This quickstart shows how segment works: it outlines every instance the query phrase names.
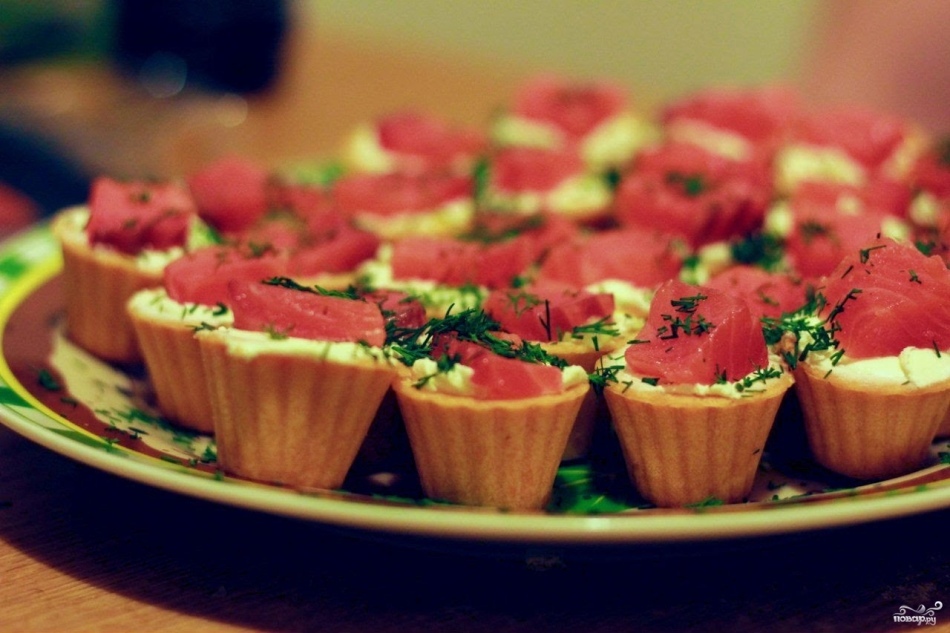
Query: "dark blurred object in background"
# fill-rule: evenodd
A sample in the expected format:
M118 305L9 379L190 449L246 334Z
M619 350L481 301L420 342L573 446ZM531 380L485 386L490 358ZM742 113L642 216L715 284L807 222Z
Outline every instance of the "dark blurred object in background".
M45 2L33 2L29 0L0 0L0 67L8 67L20 64L59 58L98 57L105 53L111 42L108 22L109 4L103 0L56 0Z
M89 176L75 163L62 155L56 146L43 137L24 133L11 126L0 124L0 183L31 199L37 211L43 215L47 215L61 208L83 202L88 195Z
M167 76L174 83L178 78L215 91L249 93L260 91L270 86L279 72L282 42L287 28L286 9L282 0L116 0L114 57L121 66L143 76L153 73Z
M54 0L46 3L29 0L0 0L0 70L31 64L89 62L115 68L152 98L167 99L185 92L249 94L263 91L273 84L280 72L284 40L290 25L286 0ZM0 119L0 187L31 199L39 215L47 216L64 207L86 201L91 176L75 158L63 151L57 138L50 138L14 109ZM0 198L0 226L4 209L11 197Z

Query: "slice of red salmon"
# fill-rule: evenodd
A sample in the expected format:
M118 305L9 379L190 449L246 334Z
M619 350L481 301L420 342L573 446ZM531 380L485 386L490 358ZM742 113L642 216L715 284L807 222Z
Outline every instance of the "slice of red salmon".
M950 349L950 272L939 257L927 257L911 245L884 238L871 241L842 260L827 278L823 293L828 303L820 315L832 318L837 331L835 337L849 357L864 358L898 355L906 346L933 350L938 354Z
M630 227L591 233L577 233L573 237L554 246L549 250L538 271L538 279L562 282L580 288L609 279L622 280L643 288L652 288L660 283L678 275L683 261L682 240L676 236L649 229Z
M337 296L330 296L283 286L234 279L229 285L230 304L234 314L234 327L242 330L265 331L277 336L288 336L322 341L341 342L361 342L375 346L383 346L386 336L384 319L378 305L374 302Z
M550 75L543 75L526 82L514 97L512 112L523 117L552 125L561 131L571 140L580 139L609 118L619 113L627 107L628 98L621 86L608 82L578 82Z
M246 158L235 156L229 156L220 159L192 174L187 180L188 186L197 203L199 215L209 224L224 233L241 231L250 227L269 209L269 184L272 176L267 169Z
M396 214L434 211L453 201L473 196L473 180L468 176L459 176L443 172L409 173L394 172L386 174L355 173L343 176L334 185L332 191L333 199L345 217L350 218L362 213L386 216Z
M455 125L432 114L416 111L404 111L386 115L375 123L380 146L397 156L400 169L423 171L456 169L460 165L472 164L487 148L487 138L480 129Z
M88 204L90 215L86 230L91 243L108 245L125 254L136 254L147 248L162 250L184 245L187 238L190 223L196 212L194 200L184 188L172 182L155 183L142 181L125 182L106 177L99 177L92 182Z
M561 339L562 334L569 333L576 327L611 317L614 310L614 299L611 293L593 293L572 288L568 285L555 282L544 282L523 288L501 289L492 291L483 303L483 309L508 332L516 334L523 339L531 341L556 341Z
M519 399L559 393L564 389L560 369L549 365L527 362L522 360L501 356L473 342L454 340L446 344L446 354L457 355L461 363L473 369L471 381L475 398L488 400L509 399Z
M219 304L229 305L228 283L233 280L259 281L286 274L287 261L272 251L257 256L244 249L225 246L209 246L192 252L170 263L164 270L164 285L170 298L181 303L194 303L211 306Z
M617 191L615 203L617 218L622 224L679 233L695 246L742 236L755 230L761 225L766 210L772 199L773 189L769 172L765 164L757 160L734 160L688 143L673 142L639 153L631 170L623 176Z
M746 265L738 265L729 268L710 278L704 285L745 299L758 317L778 317L785 313L794 312L806 304L806 286L801 280L787 273L770 272L762 268Z
M739 297L710 288L689 285L677 280L670 280L659 287L653 300L646 324L634 343L628 347L625 356L628 368L633 374L658 380L658 384L714 384L725 380L734 381L768 365L768 354L760 323L746 301Z

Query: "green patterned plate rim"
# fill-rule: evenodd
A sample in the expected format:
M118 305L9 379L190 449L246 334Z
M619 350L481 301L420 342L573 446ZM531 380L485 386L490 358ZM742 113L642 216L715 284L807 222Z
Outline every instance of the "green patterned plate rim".
M138 406L135 395L147 378L124 369L107 366L68 347L53 319L39 326L58 368L74 376L67 393L60 384L50 384L45 368L25 370L9 344L18 331L9 327L18 311L58 278L62 263L60 250L47 224L39 224L0 244L0 335L4 344L0 364L0 422L18 434L58 454L103 471L167 491L241 508L381 534L482 542L504 542L530 544L623 545L721 540L785 534L865 523L950 508L950 442L934 442L932 465L901 478L861 485L836 482L807 463L797 473L764 460L753 497L748 503L727 505L707 504L680 510L661 510L638 502L617 478L603 477L594 463L567 464L560 468L551 507L538 512L506 512L433 503L402 492L391 473L374 472L339 491L298 491L225 477L214 468L213 438L176 429L160 418L160 413ZM101 428L77 423L66 411L77 405L71 392L84 388L79 378L89 365L98 363L116 385L104 401L86 402Z

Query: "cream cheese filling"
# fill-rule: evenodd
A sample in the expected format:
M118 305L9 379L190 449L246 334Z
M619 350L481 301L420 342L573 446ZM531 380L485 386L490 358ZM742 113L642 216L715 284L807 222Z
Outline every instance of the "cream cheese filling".
M834 182L858 186L865 183L867 176L865 168L842 150L832 147L826 147L804 144L791 144L780 150L775 160L776 182L779 189L786 193L794 191L801 182L812 181Z
M580 150L586 164L597 170L622 165L640 149L657 141L659 137L656 127L646 120L630 112L620 112L602 121L582 138ZM564 148L568 142L565 134L552 124L527 118L509 112L497 119L492 126L491 135L494 142L502 146L523 146L550 149Z
M850 358L846 353L836 357L834 351L828 350L809 353L806 363L824 373L832 372L836 379L846 382L853 382L868 386L888 387L902 385L920 388L924 388L943 382L950 382L950 349L939 353L931 348L906 347L896 356L877 357L861 359Z
M702 120L682 117L670 122L666 127L667 136L674 141L687 143L699 146L715 154L737 161L743 161L753 157L754 145L746 138L736 133L710 124Z
M364 123L357 126L351 134L344 148L344 161L358 171L380 174L390 173L399 169L402 163L410 168L425 169L425 158L409 154L397 153L387 149L381 144L378 131L375 125ZM469 167L473 157L459 154L451 162L448 169L461 174Z
M653 385L648 376L636 375L626 369L625 348L616 353L605 356L602 362L604 366L616 368L616 381L625 391L630 390L642 393L662 393L736 399L747 397L749 393L760 391L776 381L784 379L782 375L788 371L786 365L778 354L769 353L767 370L771 373L778 372L776 376L765 378L758 372L753 372L736 380L709 385L692 383L686 384L674 384L666 383Z
M420 236L454 236L464 233L470 229L474 218L475 206L471 198L465 197L450 201L431 211L409 211L384 215L368 212L357 212L354 217L354 223L361 228L385 239L395 239L410 234Z
M152 273L159 273L171 262L183 256L187 251L216 243L216 238L213 230L196 216L191 219L185 246L178 246L163 250L146 248L134 255L126 255L134 261L137 268L143 272ZM64 215L62 221L70 240L84 244L95 250L100 249L119 254L125 255L105 244L92 244L85 230L89 220L90 210L85 206L78 206L62 211Z
M488 211L524 216L535 214L546 208L552 212L569 216L580 216L607 209L611 202L613 194L607 182L600 176L593 174L579 174L566 179L549 191L523 191L513 192L502 190L492 186L487 187L484 196L484 206Z
M447 370L440 370L436 361L429 358L423 358L415 361L412 366L410 372L411 379L424 391L459 396L473 396L474 390L471 382L474 371L471 367L458 363ZM588 375L581 366L569 365L561 370L562 384L562 390L566 391L572 387L588 382Z
M311 357L322 360L344 364L357 363L367 360L394 365L393 361L384 349L356 342L342 341L324 341L293 337L275 337L265 332L259 332L229 328L220 328L213 330L203 330L198 332L196 336L211 335L221 336L232 356L242 358L253 358L262 354L277 354L295 356Z
M642 319L648 314L654 293L652 288L638 286L626 280L614 279L605 279L586 286L585 290L592 293L608 293L613 294L616 308L615 315L615 321L619 324L627 323L631 319Z
M402 291L418 299L423 305L430 316L444 316L445 311L451 307L453 312L479 308L488 293L487 289L476 286L459 287L446 285L430 280L418 278L394 279L391 262L392 256L392 245L387 243L380 246L374 259L362 263L356 270L357 278L366 283L369 287Z
M170 298L164 288L154 288L138 291L129 299L128 306L130 310L146 318L161 320L178 320L187 325L196 327L205 324L215 326L230 326L233 322L233 313L222 305L211 306L195 303L182 303Z

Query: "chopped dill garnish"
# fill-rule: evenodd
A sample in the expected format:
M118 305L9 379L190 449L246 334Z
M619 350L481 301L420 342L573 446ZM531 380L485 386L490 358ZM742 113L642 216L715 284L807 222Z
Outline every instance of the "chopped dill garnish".
M832 230L826 225L821 223L816 220L807 220L802 222L798 226L799 232L805 244L809 244L817 238L822 237L834 239L835 236Z
M538 296L523 290L519 290L516 292L506 292L505 296L512 308L516 316L519 316L539 305L542 301Z
M937 240L930 240L926 241L919 239L914 242L914 244L918 251L926 256L930 256L934 253L938 246Z
M756 369L755 371L743 378L735 384L735 389L739 392L743 392L747 391L753 387L758 383L764 383L771 379L780 377L783 373L780 368L768 366L770 367Z
M37 376L38 384L44 389L51 391L58 391L62 389L61 385L49 370L43 368L38 371Z
M276 253L277 249L271 243L267 242L261 243L249 241L247 247L250 252L250 257L254 259L258 259L263 257L269 253Z
M617 376L624 368L624 364L605 365L599 361L593 372L588 375L589 381L593 390L597 393L602 393L609 383L617 381Z
M700 293L695 295L675 299L670 301L671 305L676 311L689 314L693 313L698 307L700 302L708 298L709 297Z
M544 316L540 317L542 326L545 330L546 334L546 340L550 341L554 339L551 324L551 319L550 302L547 300L544 301Z
M481 158L475 164L473 168L472 173L474 188L474 198L479 201L484 197L490 183L491 175L491 166L490 161L486 158Z
M695 271L699 267L702 262L701 257L697 254L693 253L683 258L682 263L682 268L687 270L691 270Z
M506 337L500 328L500 324L480 309L469 309L453 314L450 308L445 317L431 319L421 327L415 328L392 327L387 329L387 343L396 359L410 366L418 359L433 356L436 340L443 335L454 336L460 340L475 343L500 356L536 363L543 363L562 368L567 365L566 361L546 352L540 344L524 341L516 342Z
M413 386L417 388L421 388L437 375L449 372L457 365L461 363L461 358L457 355L443 354L436 359L436 370L434 373L424 376L415 382Z
M887 247L883 244L878 245L859 250L859 256L861 264L866 264L870 260L870 256L873 251Z
M328 289L317 285L309 286L305 286L288 277L273 277L262 282L265 284L305 292L331 297L335 297L354 300L364 300L359 291L355 286L350 286L343 290Z
M202 454L199 459L203 463L213 463L217 461L217 454L215 449L209 443L205 448Z
M848 301L856 299L858 294L859 294L863 291L858 288L852 288L843 299L840 300L832 309L827 318L828 323L833 322L838 315L844 311L845 305Z
M690 314L685 319L671 315L661 315L661 317L670 324L657 328L658 339L665 340L678 338L681 332L687 336L700 335L711 331L715 326L701 315Z
M774 307L779 307L780 303L777 299L765 293L765 291L761 289L756 289L756 296L763 304Z
M945 168L950 168L950 136L945 136L934 143L934 150L938 164Z
M846 302L856 299L861 290L854 287L847 295L834 305L825 319L818 319L816 315L822 312L827 305L827 300L821 292L809 291L808 303L793 313L786 313L777 318L765 317L761 320L766 343L770 345L778 345L788 333L793 336L792 348L779 351L789 367L794 368L812 352L831 350L836 350L831 357L832 365L836 364L844 354L844 350L839 348L839 343L835 336L840 329L835 320L844 311Z
M604 317L590 323L572 327L572 338L580 338L586 335L595 337L598 335L611 336L620 336L620 331L611 317Z
M268 324L264 330L269 337L274 340L283 340L289 338L289 331L281 331L275 328L272 324Z
M511 286L512 288L519 289L528 285L531 281L527 278L522 276L516 276L512 279Z
M780 239L771 235L763 233L753 233L730 245L732 258L738 263L753 265L769 270L774 270L780 266L784 256L784 250Z
M709 184L702 174L687 174L679 172L671 172L666 175L666 183L676 188L684 195L691 198L699 196L710 188Z
M725 505L724 501L718 498L710 496L698 502L687 504L685 507L699 510L710 507L715 507Z
M686 314L686 318L670 314L664 314L660 317L669 324L658 327L656 332L659 339L666 340L678 338L680 333L687 335L699 335L711 331L715 326L701 315L695 314L700 302L709 297L701 294L683 297L669 301L671 305L679 314Z

